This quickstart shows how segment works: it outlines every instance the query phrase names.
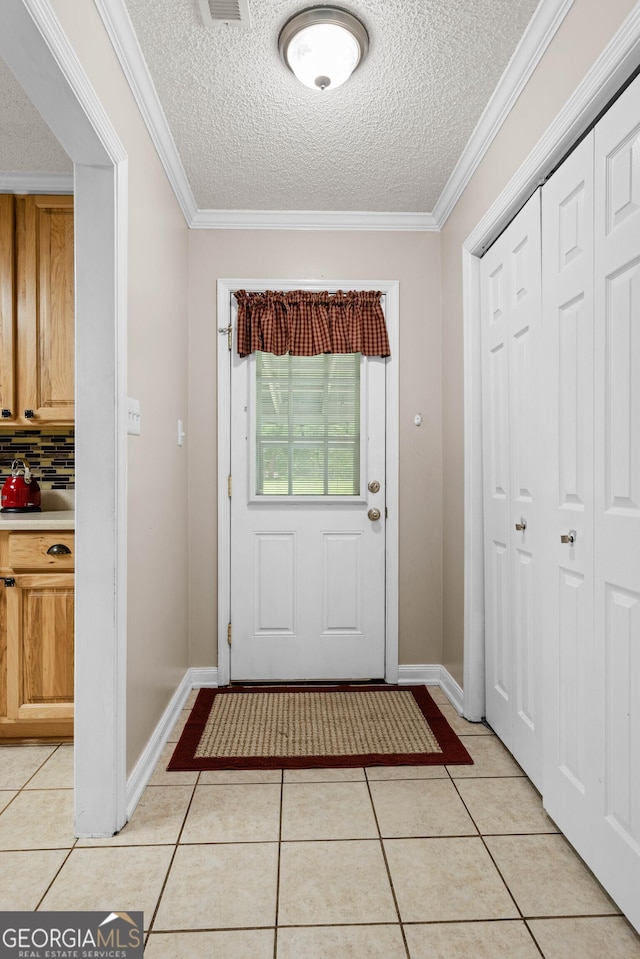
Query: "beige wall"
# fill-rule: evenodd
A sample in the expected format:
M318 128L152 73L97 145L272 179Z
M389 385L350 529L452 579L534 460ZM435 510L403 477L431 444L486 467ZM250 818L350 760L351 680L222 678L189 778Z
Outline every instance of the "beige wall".
M190 661L192 666L211 666L217 662L216 551L216 359L217 353L216 278L400 280L400 664L430 664L442 661L442 478L440 292L440 242L437 234L416 233L221 231L193 231L190 235L190 324L189 328L190 412ZM412 419L418 411L424 415L424 426L416 428Z
M447 534L444 541L444 643L443 662L458 682L462 682L463 654L463 427L463 351L461 253L462 244L526 158L635 4L633 0L575 0L572 8L442 231L442 305L444 518Z
M128 631L127 764L130 772L187 668L187 450L177 446L177 419L187 417L187 354L188 232L182 215L94 5L76 0L54 0L54 8L129 157L128 304L128 393L141 401L142 434L128 440Z

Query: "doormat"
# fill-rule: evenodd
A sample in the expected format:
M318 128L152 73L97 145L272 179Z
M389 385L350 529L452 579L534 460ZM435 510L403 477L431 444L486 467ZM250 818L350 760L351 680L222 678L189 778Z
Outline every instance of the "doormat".
M379 765L424 765L469 764L473 761L424 686L366 686L343 685L326 687L311 686L202 688L167 768L171 770L207 770L222 769L340 767Z

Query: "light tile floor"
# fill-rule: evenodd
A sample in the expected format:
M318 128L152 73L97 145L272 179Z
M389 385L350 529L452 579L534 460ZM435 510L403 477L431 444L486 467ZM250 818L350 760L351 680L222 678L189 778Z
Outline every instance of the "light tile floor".
M151 959L330 959L636 959L640 959L640 939L545 814L538 794L489 728L461 720L440 690L431 691L476 762L473 766L373 768L250 772L167 773L165 767L189 711L185 709L131 822L112 840L75 840L72 835L72 745L0 747L0 910L74 909L144 910L147 933L145 955Z

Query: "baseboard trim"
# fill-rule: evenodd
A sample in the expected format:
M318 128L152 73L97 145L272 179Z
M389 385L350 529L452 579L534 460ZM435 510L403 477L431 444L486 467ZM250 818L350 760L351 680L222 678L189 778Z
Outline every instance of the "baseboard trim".
M176 690L127 781L126 788L126 814L129 821L151 777L181 711L184 707L192 688L217 686L218 668L195 668L188 669Z
M398 683L402 685L420 684L440 686L458 713L463 714L464 695L462 689L444 666L435 664L433 665L400 665Z
M218 676L218 667L202 667L200 668L193 668L189 670L191 682L191 688L210 687L216 687L219 685Z

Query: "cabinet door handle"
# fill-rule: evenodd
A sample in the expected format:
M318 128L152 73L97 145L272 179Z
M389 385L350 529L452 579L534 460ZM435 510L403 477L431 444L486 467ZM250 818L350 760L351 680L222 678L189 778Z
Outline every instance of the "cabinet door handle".
M1 414L2 418L10 418L11 416L11 410L9 409L4 408L1 410Z
M64 544L54 544L47 549L47 554L54 556L67 555L71 553L70 548Z
M25 408L24 413L25 418L29 419L34 418L34 411L31 409L26 409Z

